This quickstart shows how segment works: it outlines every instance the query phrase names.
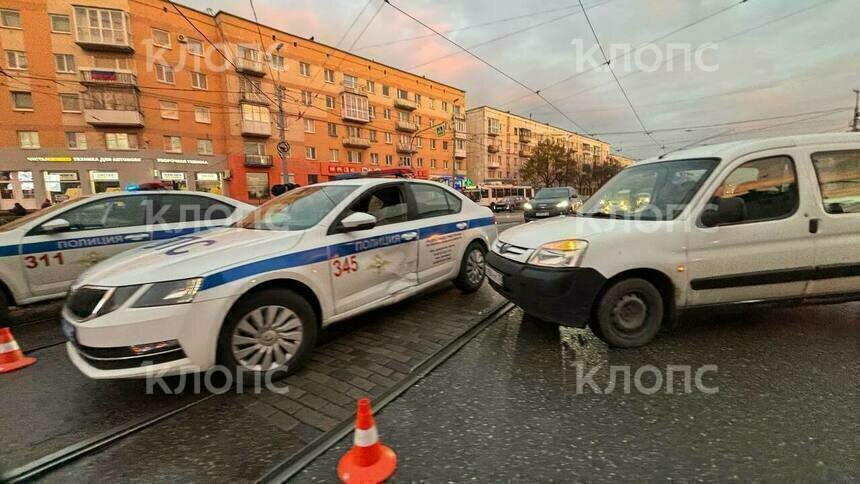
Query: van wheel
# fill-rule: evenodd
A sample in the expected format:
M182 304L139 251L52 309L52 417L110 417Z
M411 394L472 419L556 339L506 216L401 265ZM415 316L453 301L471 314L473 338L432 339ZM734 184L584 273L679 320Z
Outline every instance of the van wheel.
M599 301L596 315L589 324L594 334L611 346L622 348L640 347L650 342L661 330L664 314L664 305L662 295L654 285L644 279L632 278L619 281L606 290Z
M315 344L318 326L313 309L303 297L287 289L268 289L244 298L230 311L220 333L218 347L219 363L227 367L232 373L241 372L248 374L269 374L274 378L284 377L299 368L309 356Z
M478 290L484 282L486 272L485 259L486 249L478 242L472 242L467 248L462 259L461 266L458 276L454 282L455 286L464 293L472 293Z

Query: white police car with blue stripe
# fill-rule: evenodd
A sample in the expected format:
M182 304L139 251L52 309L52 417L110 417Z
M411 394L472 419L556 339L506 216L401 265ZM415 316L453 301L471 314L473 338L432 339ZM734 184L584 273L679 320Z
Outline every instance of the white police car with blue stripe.
M231 228L216 233L192 235L152 243L98 265L85 273L75 284L63 312L69 357L82 372L91 378L130 378L205 371L219 363L233 371L270 375L295 369L310 354L320 327L405 299L441 282L452 281L464 292L477 291L485 277L484 255L497 234L492 212L441 184L425 181L368 178L330 182L296 189L264 205Z
M63 297L74 280L89 267L112 256L156 240L161 240L189 233L232 224L252 211L253 206L225 197L207 193L163 191L140 191L108 193L82 197L46 208L0 226L0 324L4 321L7 306L28 304Z

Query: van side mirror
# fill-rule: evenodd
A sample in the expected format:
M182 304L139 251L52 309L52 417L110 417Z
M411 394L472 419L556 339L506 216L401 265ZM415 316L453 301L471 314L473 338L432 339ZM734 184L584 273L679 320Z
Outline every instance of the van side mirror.
M70 223L67 219L57 218L42 224L41 229L46 233L57 233L69 231L71 227Z
M722 225L732 224L741 222L746 219L747 212L745 202L742 198L736 197L730 198L717 198L714 203L709 204L708 208L703 212L700 219L703 226L710 228Z
M341 221L339 225L339 232L349 232L373 229L376 226L377 220L375 216L362 212L357 212L348 216Z

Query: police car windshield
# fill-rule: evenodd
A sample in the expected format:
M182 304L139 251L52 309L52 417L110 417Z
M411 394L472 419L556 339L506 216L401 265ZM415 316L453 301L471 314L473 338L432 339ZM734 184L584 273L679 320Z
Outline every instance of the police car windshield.
M352 185L312 185L291 191L273 200L262 206L237 223L235 227L257 230L296 231L305 230L317 225L332 209L359 187Z
M681 213L717 165L718 159L692 159L651 163L627 168L611 179L589 199L577 212L583 216L659 221L673 220Z
M10 231L22 226L35 219L60 210L67 208L71 205L86 199L89 196L82 196L76 198L57 203L49 207L35 211L24 216L17 218L10 222L2 225L0 225L0 232L5 232Z

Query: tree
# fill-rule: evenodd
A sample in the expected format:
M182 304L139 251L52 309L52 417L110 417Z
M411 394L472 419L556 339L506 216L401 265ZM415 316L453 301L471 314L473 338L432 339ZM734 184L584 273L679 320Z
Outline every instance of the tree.
M519 170L522 179L533 186L544 187L559 185L568 182L576 167L572 153L559 144L549 140L543 140L537 143L528 159Z

